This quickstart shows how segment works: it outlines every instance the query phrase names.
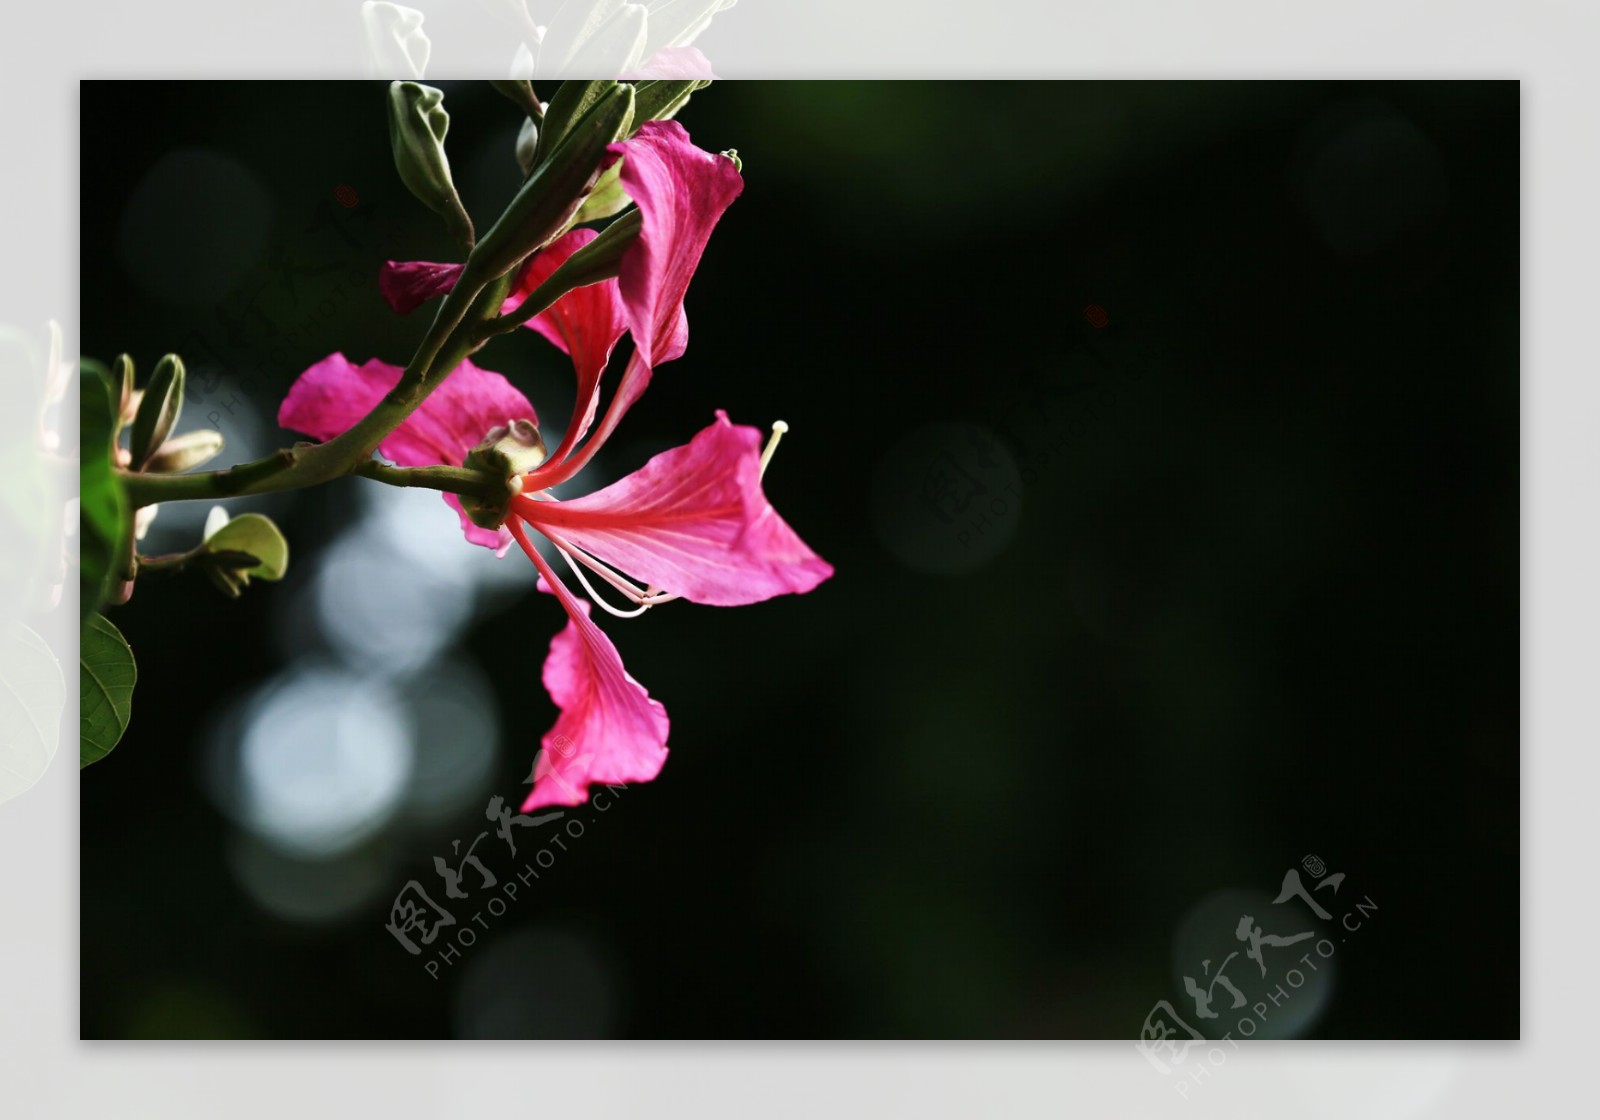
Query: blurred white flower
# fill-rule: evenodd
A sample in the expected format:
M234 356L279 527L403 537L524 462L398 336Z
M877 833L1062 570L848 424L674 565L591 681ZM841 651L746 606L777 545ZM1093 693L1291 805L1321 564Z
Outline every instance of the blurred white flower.
M60 458L61 447L76 429L76 418L61 416L63 399L76 371L76 363L65 361L61 326L51 320L43 354L31 334L0 324L0 519L0 803L16 797L38 782L58 750L67 689L57 650L68 648L66 612L58 611L75 546L67 537L76 523L77 499L65 491L77 474L75 463Z
M380 0L368 0L362 7L366 69L369 77L396 80L419 80L423 78L431 52L431 42L422 28L424 16L421 11Z
M523 33L540 80L618 76L640 72L640 76L658 76L652 71L670 66L671 53L657 60L658 52L688 47L709 25L715 14L732 7L737 0L567 0L554 6L547 25L540 28L530 16L526 21L538 34ZM520 7L522 0L484 0L500 8L509 5ZM525 77L519 52L514 76ZM695 77L711 75L707 63Z
M646 60L665 48L688 47L708 27L716 14L732 8L738 0L645 0L648 11L648 36L643 55Z

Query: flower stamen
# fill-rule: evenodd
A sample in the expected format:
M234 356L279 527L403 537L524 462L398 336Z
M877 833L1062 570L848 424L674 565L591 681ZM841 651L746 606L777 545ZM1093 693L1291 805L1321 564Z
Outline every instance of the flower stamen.
M772 424L772 433L761 455L760 462L760 473L759 477L763 477L769 463L782 437L789 430L786 422L779 420Z
M567 563L593 602L612 615L624 619L637 617L649 609L652 604L644 602L633 611L625 611L613 606L603 597L596 590L590 583L581 566L567 550L557 544L557 550Z
M557 535L545 533L568 560L569 564L576 562L596 573L630 602L639 606L637 611L623 612L611 606L598 595L580 571L573 569L592 598L610 613L618 617L635 618L651 607L680 598L677 594L662 594L660 589L653 585L646 589L642 589L599 559Z

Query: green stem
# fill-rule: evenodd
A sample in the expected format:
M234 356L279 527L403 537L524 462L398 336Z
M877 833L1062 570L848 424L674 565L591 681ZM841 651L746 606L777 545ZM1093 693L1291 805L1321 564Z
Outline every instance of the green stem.
M175 572L181 570L196 557L201 550L197 548L186 552L149 556L137 555L137 567L138 571Z
M474 271L470 258L459 282L441 306L429 330L395 388L351 428L328 442L280 450L262 459L222 470L181 474L152 474L119 470L117 474L133 508L164 501L216 499L300 489L363 471L377 445L413 412L459 363L483 344L476 327L496 315L512 280L512 272L486 282ZM497 482L478 472L469 472L476 477L471 482L457 475L433 475L433 479L450 485L432 485L421 476L399 473L379 479L393 484L482 493Z
M373 452L463 360L496 334L508 332L554 303L566 291L616 275L621 252L638 232L640 218L625 216L571 258L510 316L500 318L500 310L522 260L561 227L563 207L575 211L581 199L568 200L567 190L592 187L601 150L595 147L609 126L613 134L633 108L631 89L594 125L586 147L571 139L569 157L529 182L487 236L468 252L460 277L439 308L423 340L394 388L351 428L325 443L300 445L226 470L168 475L118 471L118 475L133 509L161 501L206 500L300 489L357 473L396 485L418 485L481 496L490 501L507 496L504 482L473 471L471 479L451 468L426 468L419 474L371 464ZM528 83L512 83L517 97L537 101ZM517 245L525 226L540 232L537 239L528 234L525 252Z
M490 496L504 489L504 480L494 475L466 468L443 466L408 468L393 467L374 459L370 459L358 465L353 473L395 487L420 487L471 496Z

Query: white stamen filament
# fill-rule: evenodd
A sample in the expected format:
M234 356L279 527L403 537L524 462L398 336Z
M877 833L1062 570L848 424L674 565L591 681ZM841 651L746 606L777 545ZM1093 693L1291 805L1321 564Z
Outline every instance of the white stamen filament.
M653 606L680 598L677 594L662 595L659 589L653 586L644 590L601 561L562 538L546 532L566 560L592 599L615 617L630 618L636 617ZM597 574L626 599L638 606L637 610L625 612L613 606L598 594L579 568L578 563Z
M760 462L760 476L764 476L765 471L782 437L789 430L786 422L779 420L772 423L772 433L761 455Z
M596 591L573 556L565 549L557 545L557 550L566 561L593 602L612 615L619 618L633 618L642 614L650 608L651 604L646 601L632 611L624 611L612 605Z
M578 579L593 602L617 618L633 618L641 615L652 607L682 598L677 594L663 594L660 588L652 584L647 588L641 588L583 550L546 531L547 535ZM589 568L630 602L636 604L636 610L626 611L615 607L597 592L583 571L584 566ZM762 477L789 425L779 419L772 424L770 437L760 456L759 470ZM546 490L529 495L536 500L553 500ZM511 480L514 494L521 492L521 476Z

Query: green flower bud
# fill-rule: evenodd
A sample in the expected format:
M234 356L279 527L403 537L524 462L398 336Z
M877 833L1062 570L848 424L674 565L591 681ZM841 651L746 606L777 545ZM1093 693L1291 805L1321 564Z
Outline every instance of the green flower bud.
M667 80L648 80L635 83L635 112L627 134L631 136L650 120L669 120L686 105L692 93L711 84L708 80L671 81ZM620 159L601 175L571 224L577 225L604 219L620 213L632 205L632 199L621 186L620 175L623 163Z
M670 120L685 106L693 93L710 85L710 80L644 80L636 83L636 108L633 127L629 135L649 120Z
M121 354L116 357L111 373L113 388L118 394L117 414L121 417L131 418L137 407L134 397L135 368L131 357L126 354Z
M532 174L536 161L538 130L533 120L529 118L524 120L519 131L515 151L516 158L525 178Z
M145 469L154 473L172 473L184 471L207 462L220 452L223 446L223 437L221 432L215 429L204 428L175 437L164 442L150 459Z
M553 141L554 129L561 127L559 143L545 155L501 217L480 242L468 265L481 277L498 277L566 230L599 176L608 145L625 135L633 117L634 96L632 87L612 81L580 84L586 96L566 96L574 83L564 83L546 114L540 146ZM569 115L574 100L582 100L589 107L575 118ZM558 107L572 124L562 127L556 124Z
M493 87L530 117L536 118L542 115L543 109L535 95L530 81L523 79L511 79L509 80L492 80L490 83ZM527 53L525 45L519 45L519 56Z
M171 433L181 412L185 381L185 367L177 355L167 354L160 360L138 404L131 431L129 448L131 469L142 470Z
M472 244L474 237L473 227L454 186L444 145L450 117L442 104L443 94L440 90L414 82L393 82L389 91L389 129L394 158L401 179L416 198L443 218L452 235L466 246Z

